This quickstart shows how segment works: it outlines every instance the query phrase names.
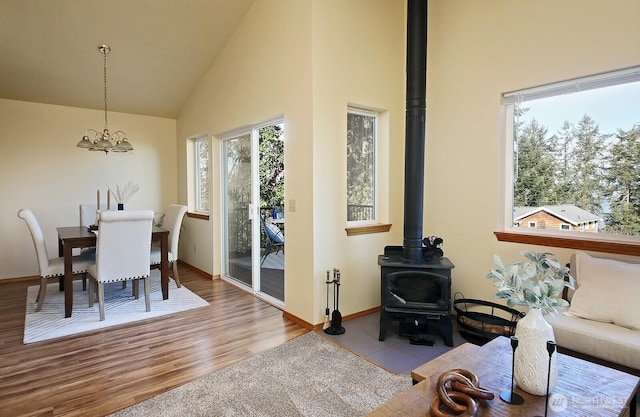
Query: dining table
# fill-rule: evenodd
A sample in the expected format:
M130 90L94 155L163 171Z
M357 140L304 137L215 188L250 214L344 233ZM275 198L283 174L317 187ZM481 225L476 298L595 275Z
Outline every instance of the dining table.
M57 227L58 239L59 256L64 258L64 278L62 285L64 290L65 304L65 318L71 317L73 304L73 282L72 260L74 248L84 248L96 246L96 234L86 226L69 226L67 227ZM151 241L160 243L161 257L160 269L161 271L161 285L163 300L169 299L169 291L168 287L169 279L168 240L169 230L154 226L153 225Z

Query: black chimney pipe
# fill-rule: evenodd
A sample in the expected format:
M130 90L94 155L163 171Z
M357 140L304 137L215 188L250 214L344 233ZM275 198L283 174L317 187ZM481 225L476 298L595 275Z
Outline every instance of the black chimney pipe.
M427 41L427 0L408 0L407 17L406 85L406 114L405 137L404 235L402 257L411 260L420 260L423 256L422 235L423 217L425 137L426 97L426 63Z

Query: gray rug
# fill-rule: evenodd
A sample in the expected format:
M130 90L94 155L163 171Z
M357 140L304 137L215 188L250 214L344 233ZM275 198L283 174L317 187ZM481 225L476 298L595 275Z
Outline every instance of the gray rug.
M119 417L148 416L184 417L197 416L273 416L284 417L305 416L309 417L360 416L401 392L411 388L411 377L393 374L311 332L272 349L255 355L247 359L111 415Z

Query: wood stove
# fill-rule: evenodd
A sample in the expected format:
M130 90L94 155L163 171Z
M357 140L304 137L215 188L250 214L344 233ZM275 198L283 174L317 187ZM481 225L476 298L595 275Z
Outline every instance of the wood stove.
M402 257L402 246L387 246L383 255L378 256L378 263L381 267L381 307L379 340L383 342L393 320L414 321L418 323L433 322L437 323L438 329L447 346L453 346L451 313L451 271L455 266L445 257L436 258L429 260L411 261Z

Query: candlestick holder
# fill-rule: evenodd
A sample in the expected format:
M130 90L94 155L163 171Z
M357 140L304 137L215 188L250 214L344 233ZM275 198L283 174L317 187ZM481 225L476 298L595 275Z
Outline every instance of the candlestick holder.
M515 405L520 405L524 403L523 397L518 394L514 392L514 374L515 354L518 344L518 338L515 336L511 336L512 358L511 381L511 389L500 392L500 398L504 401L510 404Z
M551 359L553 354L556 350L556 344L553 340L548 340L546 345L549 356L548 369L547 386L546 390L545 403L545 410L544 417L547 417L548 411L549 395L550 379L551 363ZM537 417L543 417L541 416L534 416Z

